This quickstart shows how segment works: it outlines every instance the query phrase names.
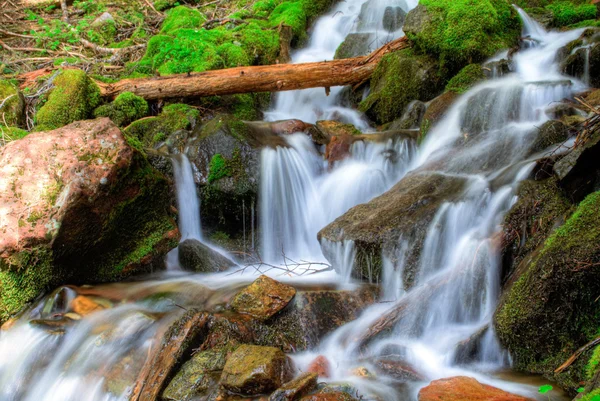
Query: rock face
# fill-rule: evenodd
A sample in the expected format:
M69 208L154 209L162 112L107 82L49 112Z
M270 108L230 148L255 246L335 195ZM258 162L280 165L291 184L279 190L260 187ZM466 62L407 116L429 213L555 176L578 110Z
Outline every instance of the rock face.
M371 91L367 98L361 102L359 108L375 121L381 125L392 121L401 116L407 105L414 100L429 101L439 94L443 88L443 83L438 72L439 67L436 61L428 56L416 55L411 48L386 55L378 65L371 78Z
M199 241L194 239L188 239L179 244L178 248L179 254L179 263L184 270L206 273L224 271L236 265L235 263L224 256L213 250Z
M237 294L231 302L232 308L241 313L245 313L262 320L266 320L270 318L285 307L292 299L297 291L292 287L278 282L266 276L262 275L249 286Z
M406 263L404 281L409 288L413 281L422 244L425 238L427 229L434 216L437 209L442 202L451 201L461 194L464 184L464 179L435 173L424 172L408 174L389 191L365 204L354 207L319 232L318 237L321 242L324 254L336 268L336 256L329 244L348 240L353 241L356 248L356 254L353 277L375 280L380 279L382 268L382 251L391 256L401 237L413 244Z
M419 401L534 401L521 396L514 395L494 387L480 383L473 378L459 376L457 377L448 378L433 381L426 387L420 390L418 397Z
M167 183L163 176L153 170L142 156L129 147L120 131L108 118L79 122L51 132L31 134L21 140L12 142L0 149L0 311L0 320L4 320L49 287L68 282L72 284L119 280L138 272L150 271L162 266L162 256L176 243L178 235L168 211L169 199Z
M293 376L293 369L291 360L278 348L247 345L240 345L230 356L225 364L221 378L221 386L228 391L239 394L246 395L256 395L272 391L278 388L283 384L289 381Z

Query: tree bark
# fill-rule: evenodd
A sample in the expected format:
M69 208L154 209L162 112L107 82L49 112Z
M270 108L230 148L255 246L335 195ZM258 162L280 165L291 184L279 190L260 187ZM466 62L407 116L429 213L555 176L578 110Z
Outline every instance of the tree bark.
M322 87L353 85L360 84L368 79L383 56L388 53L409 47L409 43L406 38L400 38L389 43L367 56L338 60L298 64L282 64L262 66L241 67L188 74L182 74L163 77L128 79L109 84L98 82L103 98L113 98L123 92L131 92L148 100L199 97L257 92L273 92Z

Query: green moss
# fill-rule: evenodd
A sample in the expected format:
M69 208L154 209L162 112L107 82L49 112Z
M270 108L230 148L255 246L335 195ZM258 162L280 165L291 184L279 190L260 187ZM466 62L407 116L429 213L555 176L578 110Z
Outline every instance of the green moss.
M596 6L592 4L574 4L570 1L558 1L545 7L552 12L553 18L553 26L560 27L575 24L582 21L588 20L592 20L596 18L597 10Z
M384 124L392 121L400 116L407 105L416 98L423 101L431 100L437 93L440 87L441 79L437 74L438 69L435 61L426 56L415 55L411 49L407 49L384 56L376 68L371 78L371 91L368 97L360 103L359 108L379 124Z
M485 75L482 68L479 64L470 64L462 69L459 73L450 80L446 86L446 90L455 92L460 94L464 93L477 83L485 79Z
M117 29L116 24L114 20L105 20L100 23L92 25L90 30L88 30L87 35L89 40L102 46L106 46L114 42L117 34Z
M97 118L102 116L111 118L114 123L119 126L125 126L130 124L130 123L147 115L149 110L148 105L145 99L130 92L123 92L110 104L101 106L94 111L94 114Z
M53 271L52 252L45 248L41 247L37 247L15 254L7 259L0 259L0 322L4 322L45 291L58 279L57 273Z
M218 112L233 114L236 119L247 121L254 121L262 119L262 115L261 110L265 109L269 106L271 95L270 93L251 93L247 94L243 94L224 96L213 96L200 99L200 106Z
M291 26L296 40L305 38L306 36L307 15L302 1L295 1L291 2L287 1L280 4L274 9L269 18L272 24L276 25L283 24Z
M88 77L84 71L78 70L64 70L54 81L55 88L51 92L46 102L39 110L36 115L36 122L39 130L47 130L59 128L72 122L85 119L89 117L92 111L100 103L100 91L97 85Z
M596 346L596 347L593 352L591 357L588 362L586 366L586 379L591 380L594 376L600 364L600 346Z
M515 11L507 1L501 0L420 0L420 7L424 7L428 16L418 30L407 29L407 36L414 41L416 48L430 55L439 57L442 67L450 72L457 71L467 64L482 61L499 51L516 45L520 34L520 21Z
M600 399L600 389L597 389L583 396L579 401L599 401Z
M223 62L225 68L229 68L241 66L245 66L250 64L250 59L247 54L241 46L233 43L225 43L217 47L217 54L222 58Z
M206 21L206 17L200 13L197 9L190 8L185 6L178 6L168 11L167 16L162 25L160 33L163 34L171 34L175 31L182 28L197 29L201 28L201 25Z
M8 80L0 79L0 103L3 103L2 109L0 109L0 124L6 124L9 126L23 126L24 122L24 110L25 104L24 99L21 93L18 89L17 86Z
M27 131L19 128L13 127L6 127L0 124L0 140L8 142L16 140L21 139L28 135L30 133Z
M232 175L228 164L221 154L215 154L211 159L209 165L209 169L208 182L211 183L220 179Z
M257 22L251 22L246 25L238 27L233 32L240 34L239 38L243 48L251 59L253 65L260 65L275 64L279 51L279 36L277 31L273 29L263 29Z

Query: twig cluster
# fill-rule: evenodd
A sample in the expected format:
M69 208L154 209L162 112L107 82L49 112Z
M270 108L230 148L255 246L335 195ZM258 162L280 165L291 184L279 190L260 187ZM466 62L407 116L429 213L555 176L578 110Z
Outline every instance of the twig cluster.
M230 275L239 273L241 274L245 272L249 269L253 269L257 274L265 274L271 271L279 271L283 274L295 276L306 276L333 270L333 267L329 264L321 262L312 262L304 260L297 261L287 256L282 249L283 264L279 265L272 264L264 261L258 253L255 255L256 261L247 264L237 270L233 271Z

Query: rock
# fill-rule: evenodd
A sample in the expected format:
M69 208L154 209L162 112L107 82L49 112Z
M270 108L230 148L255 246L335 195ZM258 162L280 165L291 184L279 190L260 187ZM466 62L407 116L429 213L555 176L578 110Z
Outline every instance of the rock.
M376 378L374 374L369 371L366 367L362 366L361 366L351 370L350 373L351 375L367 379L374 379Z
M500 59L502 60L488 62L483 64L483 71L487 79L492 79L502 77L512 72L513 68L513 65L511 61L506 59Z
M137 379L132 385L131 399L146 400L156 400L168 381L175 374L174 369L183 362L183 358L191 353L193 349L198 348L203 341L209 316L205 313L195 309L191 309L173 321L157 344L151 348L151 353L142 368Z
M455 92L446 92L431 101L427 107L427 109L423 117L420 130L419 142L422 142L430 129L436 125L439 121L443 119L450 108L458 98L460 96Z
M489 325L486 325L466 339L457 343L454 353L454 364L463 365L479 361L477 357L481 354L481 342L489 331Z
M261 320L266 320L270 318L287 306L297 292L294 288L276 281L263 274L258 278L252 284L236 294L231 303L232 308L241 313L249 314Z
M280 387L284 383L288 382L293 376L293 369L291 360L278 348L249 345L240 345L229 357L224 367L221 379L221 386L226 390L235 393L245 395L256 395L266 393L274 390Z
M331 366L329 360L325 356L321 355L311 362L308 367L307 372L316 373L319 377L328 378L331 376Z
M210 248L206 245L195 239L187 239L180 243L178 247L178 255L180 266L185 270L205 273L212 272L217 272L224 271L236 265L235 263L219 253Z
M79 295L72 301L71 306L74 312L80 315L85 316L91 313L100 311L105 309L104 307L90 298L85 296Z
M320 393L314 394L301 398L300 401L356 401L356 399L348 394L344 392L329 392L327 393Z
M162 394L162 399L172 401L190 401L207 394L210 390L216 388L227 357L227 349L222 348L202 351L194 354L190 360L185 363L168 385Z
M336 269L341 263L336 260L333 244L342 241L353 241L356 251L353 276L367 280L380 281L382 271L382 251L387 255L392 255L401 238L413 244L405 262L404 283L409 289L413 282L421 250L429 225L433 218L438 207L444 202L452 202L462 193L465 182L463 178L430 172L415 172L407 175L389 191L365 204L356 206L321 230L318 234L324 254Z
M592 192L600 189L600 168L597 162L600 152L600 132L595 132L586 142L574 148L570 153L554 164L553 170L558 179L561 186L573 201L577 202L583 199L587 195Z
M594 192L586 197L577 207L574 213L558 228L548 230L547 237L539 239L539 245L523 258L505 287L494 317L496 332L502 344L510 351L515 368L523 371L543 374L555 381L563 388L574 391L585 378L585 365L592 352L584 353L573 366L560 374L555 374L554 369L565 361L580 347L596 337L597 321L588 317L600 315L600 305L594 301L600 293L600 270L592 266L600 262L600 213L600 192ZM526 218L530 220L532 216L528 214Z
M408 104L414 100L429 101L439 94L443 87L443 83L438 72L439 67L437 61L427 56L416 55L412 49L406 49L386 55L377 66L371 78L371 90L368 96L360 104L359 109L364 112L373 120L380 124L384 124L392 121L399 117Z
M333 166L334 163L345 159L350 156L350 149L355 140L349 135L341 135L332 137L328 145L327 145L324 157L329 162L329 166Z
M455 92L459 94L463 94L478 83L486 79L486 76L483 68L478 64L470 64L465 67L457 74L452 78L451 78L446 86L446 91L450 91Z
M585 79L589 78L589 82L586 82L592 87L600 87L600 74L596 73L600 70L600 44L592 44L590 48L582 48L577 50L566 58L566 60L561 63L561 71L565 74L581 79ZM589 77L585 77L586 71L589 71Z
M84 71L77 69L68 69L61 72L53 81L54 88L49 94L46 101L38 111L35 116L36 130L50 130L58 128L79 120L83 120L89 117L94 109L100 102L100 91L97 85L88 77Z
M404 361L392 359L376 359L375 365L378 371L379 372L395 380L403 382L412 381L422 381L426 378L412 366Z
M25 99L23 95L17 87L8 81L0 79L0 103L4 103L0 111L0 126L5 126L3 125L21 127L25 126Z
M569 129L564 123L554 120L550 120L543 124L538 130L536 138L530 146L530 153L535 153L543 151L553 145L557 145L566 141L569 136Z
M428 386L420 390L418 397L419 401L516 401L534 401L530 399L512 394L491 386L480 383L473 378L461 376L432 381Z
M390 131L399 130L419 129L421 125L423 119L427 108L426 104L420 101L417 100L410 102L404 111L401 118L393 121L386 129Z
M293 401L309 393L316 388L317 384L318 376L316 373L307 372L286 383L278 389L269 397L269 401Z
M386 31L392 33L402 28L407 14L401 7L395 7L389 6L385 8L382 23L383 27Z
M351 33L346 36L344 41L340 44L335 53L334 59L342 59L363 56L370 54L375 49L372 49L373 39L372 34L368 33Z
M431 56L441 59L446 69L455 73L468 64L481 62L489 58L499 51L515 46L520 38L521 28L520 20L516 12L509 4L483 0L473 7L454 2L450 2L430 7L420 4L407 14L403 29L409 39L414 42L416 47ZM486 19L482 19L481 15L486 15Z
M560 119L564 117L579 115L579 111L572 105L565 103L559 103L553 105L545 110L547 116L552 119Z
M164 268L163 256L177 243L178 235L168 208L170 201L168 184L165 178L151 168L141 154L129 147L119 129L107 118L78 122L51 132L32 133L23 139L9 143L0 149L0 221L0 279L2 283L2 296L0 300L0 321L5 320L25 304L49 288L63 284L94 283L120 280L133 274Z
M360 135L363 133L351 124L345 124L340 122L334 121L321 120L316 122L316 127L327 137L340 136L344 135L351 136L356 135Z

